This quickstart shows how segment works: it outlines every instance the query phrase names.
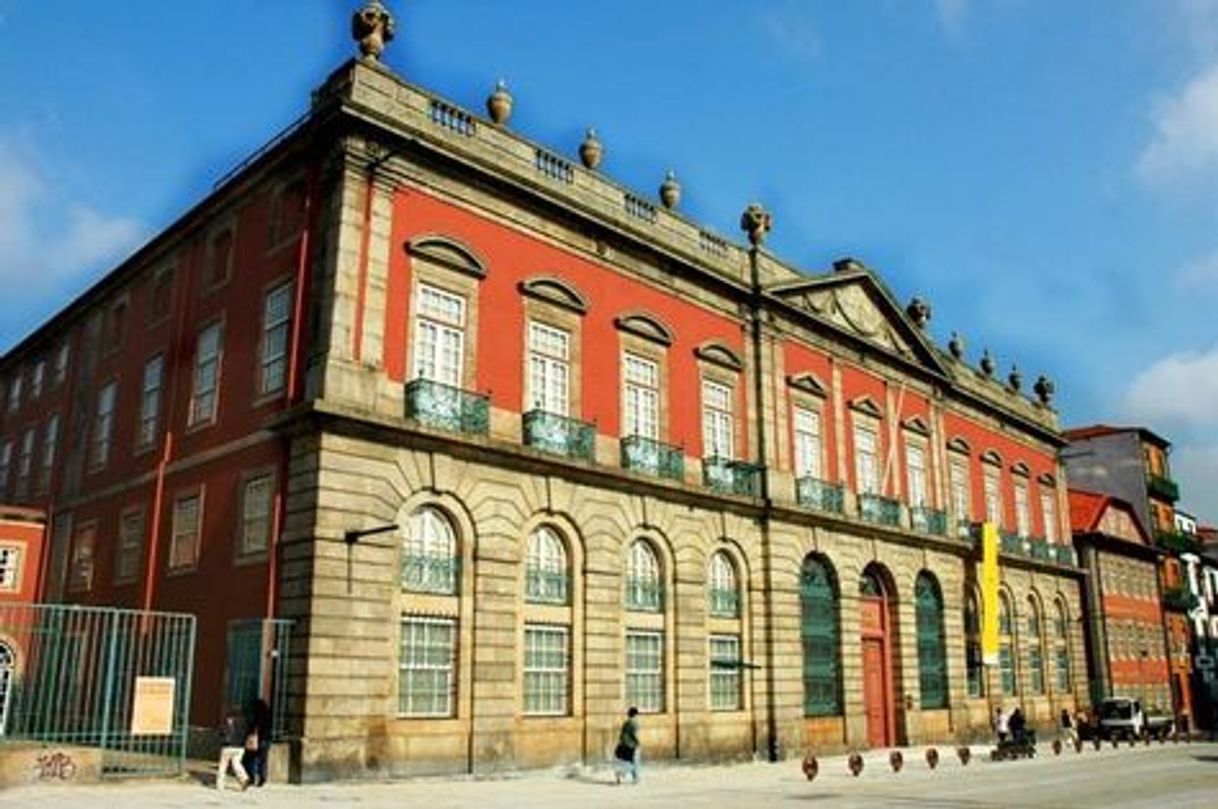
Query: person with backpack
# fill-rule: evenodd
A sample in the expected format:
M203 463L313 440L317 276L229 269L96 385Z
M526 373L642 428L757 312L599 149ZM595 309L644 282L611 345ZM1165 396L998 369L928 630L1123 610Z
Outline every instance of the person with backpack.
M616 768L615 775L615 783L620 784L626 774L630 775L634 784L639 784L641 761L640 762L641 746L638 734L638 708L631 706L627 712L627 718L623 723L620 730L618 743L615 749Z

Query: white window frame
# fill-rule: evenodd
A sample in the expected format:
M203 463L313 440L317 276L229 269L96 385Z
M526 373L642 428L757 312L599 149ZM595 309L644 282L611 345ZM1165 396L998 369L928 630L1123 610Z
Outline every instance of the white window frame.
M625 697L627 704L635 707L643 714L662 714L665 709L665 662L664 635L663 631L630 629L626 633ZM650 647L646 649L637 648L643 643Z
M146 525L144 510L137 508L125 511L120 516L118 546L115 562L114 580L117 584L138 580Z
M46 365L45 360L41 359L35 363L32 371L31 388L31 398L36 399L40 397L43 391Z
M223 352L223 324L218 321L209 324L199 331L196 342L194 370L189 412L188 427L194 427L215 422L218 411L218 401L222 370Z
M823 438L821 413L817 410L796 405L793 409L792 421L793 425L794 454L796 478L808 477L820 480L824 479L823 471Z
M734 390L732 386L704 377L701 385L702 395L703 454L704 458L734 459L734 431L735 426L734 411Z
M22 391L24 376L24 369L19 368L15 373L10 384L8 395L8 412L14 412L19 408L22 395Z
M624 351L622 361L623 387L623 436L638 436L653 440L660 440L660 371L659 362L632 352Z
M22 432L17 461L16 496L22 498L28 495L33 467L33 460L35 436L35 427L28 427Z
M879 457L880 453L880 443L878 425L862 421L856 418L853 424L853 444L855 459L856 491L861 494L879 495L881 486Z
M199 561L202 528L203 524L203 500L201 492L197 491L188 494L178 495L173 504L171 537L168 564L170 570L187 570L195 567ZM183 555L184 547L190 551L188 560ZM193 503L193 515L189 515L187 510ZM184 541L190 544L183 545Z
M287 350L293 312L293 281L286 281L269 290L264 296L263 321L260 349L259 395L269 395L283 390L286 384L287 372Z
M421 579L408 583L403 568L402 586L409 591L451 595L456 593L459 587L460 575L457 566L458 552L455 529L450 519L436 507L424 505L408 517L402 541L402 550L405 557L413 557L421 560ZM443 565L433 565L426 560L440 560L451 563L452 567L445 571Z
M929 492L929 479L927 467L927 448L925 444L907 436L905 442L908 495L908 505L915 507L930 507Z
M414 337L413 369L412 378L435 382L457 388L462 387L464 366L465 332L467 317L466 298L442 288L419 282Z
M556 603L565 604L569 598L570 586L566 548L565 544L557 532L549 526L539 526L528 538L526 562L526 600L535 603ZM551 582L546 576L562 577L559 592L553 592ZM528 577L529 572L541 573L542 577Z
M1026 481L1016 479L1014 483L1014 498L1016 522L1016 530L1018 535L1025 538L1030 536L1032 528L1028 488Z
M117 384L115 380L110 380L99 389L90 446L90 468L102 468L108 463L111 448L117 392Z
M57 386L63 383L66 379L70 355L70 346L66 341L60 345L56 353L53 369L52 378L52 385Z
M535 623L525 623L524 630L523 688L523 711L526 716L566 716L570 710L570 629L565 626ZM553 659L556 651L560 653L558 659Z
M160 425L162 394L164 382L164 354L156 354L146 360L142 374L140 416L137 448L146 449L154 445Z
M269 549L273 519L274 493L274 475L268 471L247 476L243 481L242 488L239 556L263 555ZM251 489L262 487L265 491L260 500L258 496L251 496Z
M742 707L742 681L740 664L740 636L733 634L709 634L708 639L708 706L711 711L739 711ZM734 667L716 666L716 662L733 664ZM723 699L726 695L731 695L730 701Z
M97 525L94 521L77 527L73 534L70 558L68 590L73 591L87 591L92 589L93 578L96 555L97 531ZM86 543L81 540L85 535L90 540Z
M1040 497L1045 540L1052 545L1057 542L1057 529L1055 495L1055 490L1049 489L1041 492Z
M528 360L529 364L528 391L529 410L538 410L566 417L570 415L570 350L571 334L567 331L536 320L530 320L528 324L529 332Z
M42 456L40 466L38 488L43 492L49 487L53 471L58 448L60 423L59 413L52 413L43 427Z
M951 491L952 506L955 520L962 530L972 522L971 485L971 475L969 457L952 452L949 456L949 483Z
M399 656L398 715L406 717L433 718L449 718L455 715L455 667L458 642L457 623L454 619L409 615L402 617ZM428 628L446 628L448 637L447 652L442 659L431 652L441 649L428 634ZM429 675L433 680L432 687L425 691L415 691L409 688L409 672ZM443 701L433 701L432 707L418 705L424 696L432 698L443 694ZM414 644L417 639L422 647Z
M983 487L986 510L985 516L987 521L1002 527L1003 523L1003 507L1001 487L1001 474L1000 470L992 466L987 465L983 473Z
M20 581L21 548L13 545L0 545L0 591L17 591Z

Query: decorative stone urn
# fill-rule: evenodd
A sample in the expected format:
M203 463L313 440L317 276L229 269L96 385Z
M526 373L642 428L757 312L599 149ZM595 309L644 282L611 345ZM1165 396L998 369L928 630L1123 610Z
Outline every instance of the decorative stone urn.
M488 97L486 103L488 114L495 125L504 125L510 117L513 107L514 100L512 94L508 91L505 79L498 79L494 90Z
M352 36L357 41L362 56L369 61L378 61L386 46L395 36L395 20L380 0L369 0L364 7L354 13L352 20Z
M1014 364L1008 376L1008 382L1012 390L1017 393L1021 391L1022 387L1022 375Z
M680 203L682 187L677 180L673 171L669 170L666 174L665 178L659 189L659 194L661 201L665 208L670 209L675 209Z
M932 315L932 311L930 305L923 299L919 296L915 296L910 301L905 312L919 329L925 329Z
M1047 406L1051 403L1055 390L1054 384L1050 378L1042 374L1037 378L1033 389L1037 396L1041 404Z
M740 223L741 229L745 231L751 244L755 247L760 246L764 241L767 234L772 228L772 215L758 203L750 203L742 214Z
M591 170L598 169L603 159L604 147L593 128L588 128L584 139L579 148L579 153L581 161L585 167Z
M949 353L957 360L962 360L964 356L966 345L963 337L957 332L952 332L951 338L948 344Z
M994 373L996 366L995 362L987 349L986 348L980 361L980 368L983 374L988 377L992 377Z

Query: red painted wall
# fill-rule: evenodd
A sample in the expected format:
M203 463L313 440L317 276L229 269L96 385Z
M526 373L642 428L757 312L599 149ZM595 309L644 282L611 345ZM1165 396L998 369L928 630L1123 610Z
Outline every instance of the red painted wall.
M781 345L785 373L790 376L806 373L812 373L827 390L821 414L822 439L825 458L824 473L827 481L836 483L845 481L845 471L838 468L837 453L837 443L840 439L837 433L833 407L832 388L832 363L825 353L790 340L784 340ZM794 419L788 409L787 446L792 448L792 457L786 468L794 469L793 449L794 445ZM786 393L785 385L780 381L779 393ZM779 401L786 401L787 407L791 407L789 400L779 397Z
M0 513L0 544L17 547L20 554L18 577L15 589L0 589L0 603L30 603L39 601L38 587L44 558L45 536L45 524L29 516L7 513ZM0 512L7 510L0 508Z

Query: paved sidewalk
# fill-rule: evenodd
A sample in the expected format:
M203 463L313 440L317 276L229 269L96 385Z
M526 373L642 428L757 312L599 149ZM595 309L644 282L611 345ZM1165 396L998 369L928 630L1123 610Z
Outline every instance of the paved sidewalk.
M221 793L194 780L169 782L129 782L86 787L42 785L0 793L0 806L30 809L117 807L124 809L182 809L230 805L294 809L347 806L369 809L423 805L430 809L553 807L657 809L767 806L809 802L833 809L909 809L915 807L962 809L1042 809L1068 806L1120 809L1167 806L1177 809L1214 809L1218 804L1218 745L1202 743L1171 745L1067 752L1056 758L1046 744L1036 760L994 763L985 759L989 748L975 747L973 762L963 768L951 748L941 748L941 765L933 772L925 765L924 748L904 749L905 766L899 774L890 770L887 751L868 752L861 777L850 776L845 755L822 758L819 775L811 784L802 777L799 760L714 766L645 764L643 784L614 786L611 766L530 772L499 777L430 779L303 786L272 785L262 789Z

